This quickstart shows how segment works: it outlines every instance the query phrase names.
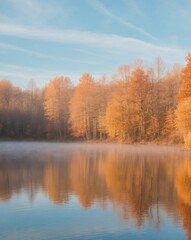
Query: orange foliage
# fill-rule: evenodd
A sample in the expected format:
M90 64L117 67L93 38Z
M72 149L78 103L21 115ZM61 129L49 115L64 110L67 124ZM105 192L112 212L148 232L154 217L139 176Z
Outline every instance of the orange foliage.
M85 136L87 140L92 138L93 134L96 130L96 113L95 109L96 105L93 103L95 103L96 95L96 87L94 81L94 80L90 74L86 73L80 78L80 80L79 85L75 88L73 98L72 96L70 107L70 117L71 129L73 133L73 135L77 137L84 136Z
M183 68L182 73L182 82L179 92L178 97L179 101L184 100L186 98L191 97L191 54L188 54L187 58L186 56L187 63L185 67Z
M71 96L71 82L69 78L60 76L55 78L48 84L48 85L45 90L44 99L45 97L44 105L45 115L49 121L49 128L51 122L53 125L53 129L56 129L57 133L57 134L60 138L64 137L65 138L65 140L68 135L69 131L68 127L69 111L69 103Z
M128 140L129 130L129 126L130 128L128 121L129 123L129 109L127 105L126 95L123 90L119 92L112 97L108 103L108 105L106 115L106 121L107 131L109 136L114 139L118 139L119 141L123 141Z
M133 64L120 66L117 71L111 78L103 76L96 81L89 73L84 73L75 87L73 87L68 77L58 76L51 80L45 88L39 89L35 87L34 81L30 82L27 90L23 90L12 85L10 81L6 80L0 81L0 137L42 139L46 138L49 139L70 140L74 137L86 140L97 140L110 138L119 142L137 142L156 141L173 142L182 140L175 129L176 122L179 129L184 135L185 145L189 147L191 145L190 124L190 102L189 97L191 97L191 75L190 71L191 65L191 53L187 58L187 64L182 72L182 84L177 98L177 93L180 85L180 68L177 64L170 70L166 72L162 60L157 57L154 67L147 68L143 67L143 61L139 60ZM175 113L177 105L178 98L177 122L175 119Z
M181 130L183 132L184 138L185 147L187 148L191 148L191 54L188 54L187 59L186 57L187 63L187 65L183 68L182 73L182 82L178 96L179 104L178 102L177 115L177 125L180 131Z

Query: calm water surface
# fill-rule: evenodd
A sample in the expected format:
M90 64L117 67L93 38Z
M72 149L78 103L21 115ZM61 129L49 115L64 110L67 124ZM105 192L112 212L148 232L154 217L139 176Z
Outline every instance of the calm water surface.
M57 143L11 143L1 142L0 147L0 240L38 240L89 239L156 239L179 239L191 239L191 153L183 151L179 148L167 147L158 147L114 145L67 144Z

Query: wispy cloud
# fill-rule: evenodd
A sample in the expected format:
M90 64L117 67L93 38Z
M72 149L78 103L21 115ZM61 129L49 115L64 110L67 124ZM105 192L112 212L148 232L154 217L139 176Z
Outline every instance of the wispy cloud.
M7 15L0 13L0 21L3 22L13 22L11 20Z
M2 43L0 43L0 48L12 50L25 53L28 54L38 57L43 58L48 58L52 56L45 55L35 51L33 51L23 48L8 44Z
M3 79L11 79L13 83L20 86L25 88L30 80L33 79L35 79L37 83L38 86L40 82L40 86L45 83L49 79L48 76L50 77L50 72L48 75L47 72L41 71L39 71L36 69L31 68L23 66L15 65L4 64L0 64L0 78Z
M131 12L132 12L137 16L146 17L146 14L143 10L141 6L141 2L140 1L130 0L126 1L128 0L122 0L123 5L124 3L125 8L127 8L131 10Z
M74 84L78 81L83 72L66 72L59 70L54 69L36 68L19 65L6 64L0 63L0 79L6 78L7 79L11 78L12 81L13 79L13 83L18 84L23 87L25 87L30 80L33 79L37 82L37 86L44 86L48 81L56 76L61 75L67 76L70 77ZM97 73L96 73L92 75L97 79L101 77L101 74Z
M75 84L81 75L79 74L67 72L63 72L58 70L51 70L39 68L36 68L28 67L20 65L2 64L0 62L0 78L3 79L11 79L13 83L22 87L25 88L30 80L33 79L37 82L37 86L41 87L45 85L48 81L58 75L62 75L69 76Z
M31 0L1 0L6 2L7 6L12 10L14 14L10 16L12 20L16 21L17 22L23 22L23 21L37 25L39 25L43 23L46 23L46 21L51 19L51 18L56 16L61 13L64 15L65 13L66 15L66 11L63 11L60 6L56 1L52 2L51 1Z
M157 40L157 37L154 36L150 33L146 31L142 28L137 26L130 22L116 15L105 6L102 2L98 0L93 0L95 1L88 1L94 8L95 9L101 13L120 23L136 31L141 34L146 36L154 40Z
M0 35L5 35L12 36L20 38L27 38L31 39L48 41L59 42L70 44L74 43L76 44L80 44L94 46L105 49L109 49L112 51L121 49L126 50L126 53L139 53L139 56L145 55L156 56L161 55L161 57L169 58L174 57L174 59L181 58L185 55L187 51L183 49L175 47L167 47L158 45L144 41L133 38L124 37L114 34L107 34L88 32L81 31L75 30L63 30L47 28L37 28L7 23L0 23Z
M169 5L169 8L171 8L174 15L174 16L178 16L179 17L179 21L180 21L185 24L186 22L190 22L191 20L191 18L190 11L189 11L191 7L191 2L190 0L186 0L178 1L170 0L165 3Z
M107 59L110 57L104 54L97 53L94 51L87 50L83 49L74 49L75 51L84 54L82 55L87 55L93 57L91 56L98 58Z
M81 59L74 57L73 58L71 57L56 56L43 54L39 52L33 51L27 49L12 45L3 43L0 43L0 48L7 49L24 53L40 58L50 59L55 60L60 60L74 63L78 63L90 65L100 65L102 64L96 61L84 60L82 57Z

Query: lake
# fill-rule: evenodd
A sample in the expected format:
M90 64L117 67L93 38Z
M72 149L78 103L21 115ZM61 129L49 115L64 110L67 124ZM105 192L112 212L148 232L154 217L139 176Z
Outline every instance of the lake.
M144 240L155 239L177 239L191 239L191 154L178 147L153 146L105 144L75 144L28 142L0 142L0 240L34 240L93 239L140 239Z

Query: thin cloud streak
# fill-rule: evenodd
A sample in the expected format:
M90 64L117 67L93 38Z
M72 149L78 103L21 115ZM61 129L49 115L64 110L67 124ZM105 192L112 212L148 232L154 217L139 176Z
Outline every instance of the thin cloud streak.
M119 17L114 14L107 8L105 6L102 2L98 0L93 0L95 1L91 1L90 4L91 5L98 11L103 14L109 17L126 26L140 33L141 34L142 34L154 40L158 40L157 37L153 36L153 35L146 31L142 28L138 27L130 22L121 18L122 17Z
M22 38L27 38L31 39L49 41L67 43L69 44L74 43L78 44L91 45L106 49L110 48L112 50L118 49L127 50L127 52L138 52L141 54L149 54L159 56L159 52L162 57L168 55L178 56L181 58L186 55L186 50L178 48L160 46L155 44L132 38L129 38L113 34L104 34L88 32L84 32L75 30L58 30L47 28L34 28L20 25L5 23L0 23L0 35L4 35L17 37Z
M94 61L90 61L86 60L86 61L82 59L72 58L56 56L43 54L39 53L40 52L33 51L23 48L8 44L0 43L0 48L5 49L7 49L15 51L22 52L27 54L32 55L36 57L50 59L54 59L52 60L58 59L64 61L76 63L86 64L89 65L101 65L101 63Z
M46 1L34 0L6 0L7 3L10 9L13 10L14 14L10 16L12 18L8 20L19 22L23 22L37 25L46 23L47 20L57 16L57 15L62 13L63 15L67 14L65 10L64 12L60 5L55 1L50 2Z
M22 82L23 87L29 80L34 79L38 81L41 80L39 81L43 80L47 82L50 78L50 76L54 76L58 73L55 71L51 71L44 69L38 69L30 67L28 67L20 65L2 64L0 62L0 77L2 78L6 78L6 79L11 77L13 81L13 83L16 78L18 80L16 82Z
M67 76L72 80L73 84L76 84L83 73L61 72L63 71L57 70L53 70L41 69L24 66L20 65L0 64L0 79L7 79L11 78L11 80L14 84L19 85L24 88L26 87L28 83L31 79L35 80L38 87L43 87L52 79L56 76L62 75ZM103 75L99 74L95 74L92 76L98 79Z
M49 58L52 56L45 55L35 51L33 51L23 48L8 44L0 43L0 48L13 50L16 51L26 53L37 57L44 58Z

